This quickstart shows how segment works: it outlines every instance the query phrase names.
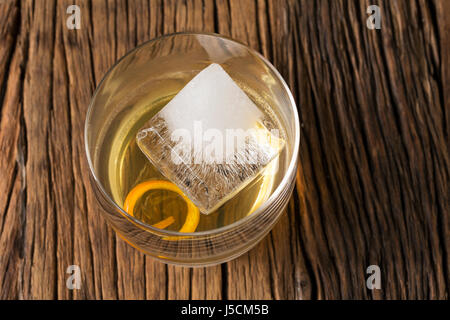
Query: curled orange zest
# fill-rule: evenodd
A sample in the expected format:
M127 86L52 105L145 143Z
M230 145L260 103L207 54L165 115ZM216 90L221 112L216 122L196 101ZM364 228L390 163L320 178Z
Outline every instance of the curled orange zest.
M172 191L178 193L183 199L186 202L188 211L185 223L179 231L185 233L195 232L199 222L200 216L199 210L183 193L176 185L170 182L162 180L151 180L139 184L130 191L127 196L124 203L124 208L131 216L133 213L134 207L138 199L144 195L148 191L158 189L162 189ZM153 225L155 228L163 229L175 222L174 216L171 216Z

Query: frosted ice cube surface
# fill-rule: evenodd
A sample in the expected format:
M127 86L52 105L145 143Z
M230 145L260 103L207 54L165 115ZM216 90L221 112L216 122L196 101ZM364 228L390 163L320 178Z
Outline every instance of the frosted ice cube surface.
M192 202L205 214L212 213L254 179L258 174L283 148L284 142L273 120L257 107L254 103L219 64L211 64L199 73L165 106L143 126L137 135L137 144L141 150L158 170L179 187Z

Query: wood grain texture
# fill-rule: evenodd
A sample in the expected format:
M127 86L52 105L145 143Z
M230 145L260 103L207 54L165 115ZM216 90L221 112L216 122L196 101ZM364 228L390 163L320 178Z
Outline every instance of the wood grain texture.
M450 157L449 152L450 109L449 32L450 1L416 0L327 0L219 0L155 1L97 0L87 1L1 0L0 5L0 288L0 299L414 299L448 299L450 273L449 266ZM90 186L83 137L85 113L95 87L114 62L135 46L160 35L180 31L215 32L230 36L258 50L272 62L289 84L298 105L302 131L296 189L283 217L269 235L254 249L237 259L217 267L189 269L163 265L145 256L126 244L106 225ZM381 266L382 290L366 289L366 268L373 264ZM379 4L382 14L382 30L366 29L367 6ZM66 268L74 263L82 269L82 286L80 290L68 290ZM74 3L81 7L81 30L68 30L66 8Z

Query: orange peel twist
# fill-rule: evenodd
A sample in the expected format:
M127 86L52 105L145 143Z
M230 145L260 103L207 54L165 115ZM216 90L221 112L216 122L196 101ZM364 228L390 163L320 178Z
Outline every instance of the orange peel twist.
M187 204L187 214L185 222L179 232L186 233L195 232L199 222L200 214L199 210L184 194L176 185L170 182L162 180L151 180L149 181L143 182L135 186L128 194L124 203L124 210L133 216L133 212L136 202L147 192L151 190L160 189L172 191L180 195ZM169 216L169 217L151 226L156 228L163 229L171 225L175 220L173 216Z

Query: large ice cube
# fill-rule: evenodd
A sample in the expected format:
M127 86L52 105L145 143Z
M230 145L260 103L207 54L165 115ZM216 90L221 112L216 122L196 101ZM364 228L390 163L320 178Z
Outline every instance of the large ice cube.
M282 149L284 142L279 136L278 128L269 116L260 110L219 64L212 64L199 73L159 112L147 122L137 135L138 146L147 157L167 178L178 186L205 215L214 211L248 184Z

